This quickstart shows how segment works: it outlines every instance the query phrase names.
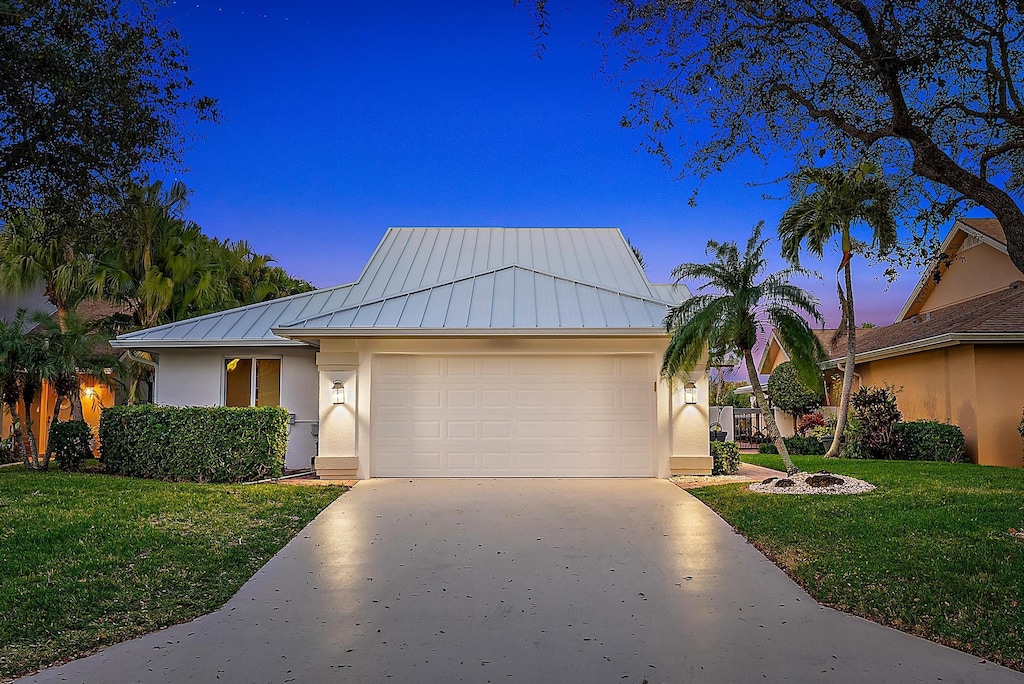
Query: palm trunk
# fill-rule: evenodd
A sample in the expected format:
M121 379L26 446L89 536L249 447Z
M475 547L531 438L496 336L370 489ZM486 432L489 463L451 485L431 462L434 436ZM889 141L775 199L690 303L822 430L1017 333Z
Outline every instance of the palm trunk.
M856 345L856 328L852 287L852 277L850 264L847 262L845 269L846 298L845 315L847 319L847 348L842 390L837 416L837 422L832 443L824 457L833 458L838 456L840 452L840 441L846 425L852 388L855 367Z
M784 464L788 475L796 474L797 470L789 455L787 448L775 421L773 413L766 400L764 392L760 383L755 363L752 354L752 350L746 349L743 353L750 382L757 401L771 437Z
M58 395L56 398L53 413L48 430L47 437L47 447L43 459L43 464L42 469L47 471L49 462L52 457L52 444L50 437L54 426L59 423L59 413L63 403L63 397Z
M12 445L16 454L20 455L22 462L27 469L34 469L36 465L34 459L30 460L30 452L27 446L27 442L25 438L23 425L17 412L17 403L10 403L6 405L11 421L11 435Z
M84 421L84 415L81 397L80 379L76 376L75 388L69 397L70 411L71 409L70 419L77 421Z

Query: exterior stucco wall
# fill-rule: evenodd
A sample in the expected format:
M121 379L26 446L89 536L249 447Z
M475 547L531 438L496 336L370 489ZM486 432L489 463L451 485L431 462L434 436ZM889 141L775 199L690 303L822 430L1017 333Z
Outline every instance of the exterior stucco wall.
M1007 345L979 345L975 347L976 363L978 432L978 451L984 464L1021 467L1024 454L1024 443L1017 429L1024 409L1024 347Z
M281 358L281 405L296 416L295 424L291 425L286 462L288 469L308 468L316 451L316 440L313 431L318 421L319 408L317 392L318 372L315 360L315 351L311 348L216 348L185 350L162 350L159 354L155 398L155 403L176 406L217 406L223 404L224 360L238 357Z
M919 312L924 313L932 310L1004 288L1024 276L1013 264L1008 255L986 244L980 244L957 255L921 306Z
M443 338L423 338L323 339L317 359L320 375L320 416L321 430L320 457L355 457L357 461L357 478L370 477L372 453L370 412L374 355L389 353L456 354L649 354L655 362L651 368L658 368L667 341L663 338L532 338L524 336L498 336L473 338L452 336ZM697 405L684 405L680 386L670 388L652 373L652 392L657 382L657 405L656 470L659 477L668 477L671 457L708 457L708 386L706 373L694 373L691 379L697 384L699 397ZM346 384L346 404L332 404L329 387L338 379Z
M907 355L857 365L857 371L861 374L863 385L880 386L888 382L898 389L897 402L905 420L930 419L958 425L964 433L968 458L976 462L988 463L989 455L979 450L980 421L976 375L975 352L973 345L959 345L953 347Z

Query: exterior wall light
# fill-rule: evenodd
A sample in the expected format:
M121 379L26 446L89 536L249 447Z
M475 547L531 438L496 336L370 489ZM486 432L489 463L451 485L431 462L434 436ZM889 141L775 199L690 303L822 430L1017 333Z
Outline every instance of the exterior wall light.
M346 404L345 387L342 381L335 381L332 386L332 390L333 404L338 405Z
M698 396L697 387L695 383L689 380L684 386L684 400L686 404L696 404Z

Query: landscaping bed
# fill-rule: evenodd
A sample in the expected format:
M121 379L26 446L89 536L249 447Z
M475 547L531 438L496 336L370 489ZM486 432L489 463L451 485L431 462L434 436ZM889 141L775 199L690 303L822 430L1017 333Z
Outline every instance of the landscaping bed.
M171 483L91 473L33 473L16 466L0 471L0 678L14 676L210 612L220 606L307 523L345 490L341 487L298 487L274 484L246 485L207 485Z
M958 648L1019 670L1024 670L1024 590L1020 575L1024 566L1024 539L1014 533L1024 528L1024 474L1023 470L950 463L873 461L794 456L794 463L805 472L824 470L863 479L877 485L876 491L856 496L764 496L749 491L746 484L724 485L691 490L824 604ZM744 454L744 461L776 469L783 465L777 455Z

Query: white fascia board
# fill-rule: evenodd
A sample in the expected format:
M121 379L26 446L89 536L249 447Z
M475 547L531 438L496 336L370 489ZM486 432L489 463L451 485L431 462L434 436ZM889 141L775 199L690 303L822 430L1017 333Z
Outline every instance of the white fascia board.
M471 328L390 328L377 326L362 328L273 328L272 333L294 340L327 337L498 337L518 336L539 337L666 337L667 333L661 328L569 328L562 329L538 328L475 329Z
M108 343L114 348L136 349L163 348L180 348L184 349L195 348L226 347L270 347L285 346L290 347L307 346L303 343L290 339L209 339L198 340L178 339L167 340L126 339L115 338Z
M920 293L930 280L935 269L939 263L939 258L933 258L927 265L918 283L911 292L897 316L894 323L902 321ZM967 226L957 219L949 232L940 245L940 253L946 253L958 229L966 233ZM971 230L972 235L978 232Z
M925 339L885 348L856 354L855 359L855 364L863 363L962 344L981 344L1024 343L1024 333L947 333ZM844 357L823 362L820 367L824 370L836 368L846 361Z
M769 371L765 370L765 366L768 360L768 355L773 341L777 344L780 350L784 353L786 352L776 334L775 328L773 330L763 350L757 367L760 374L768 374Z

